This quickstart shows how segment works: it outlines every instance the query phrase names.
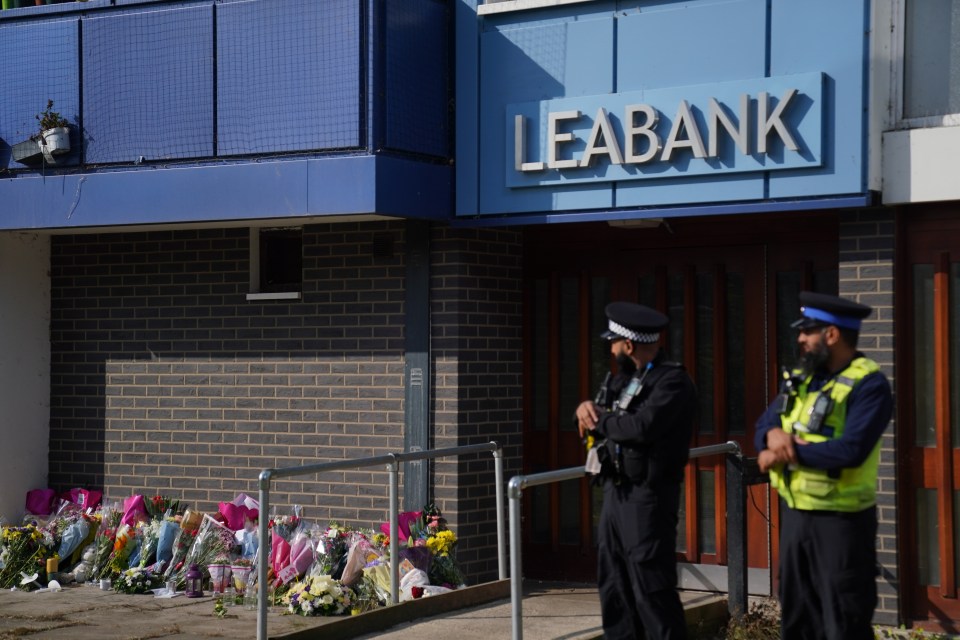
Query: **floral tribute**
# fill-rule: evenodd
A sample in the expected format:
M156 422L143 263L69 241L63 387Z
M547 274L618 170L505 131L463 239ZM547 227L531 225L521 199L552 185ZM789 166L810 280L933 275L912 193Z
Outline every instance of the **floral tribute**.
M429 578L429 584L454 590L465 585L465 580L454 556L458 537L449 528L439 508L431 503L426 505L416 518L408 519L408 530L406 541L408 548L426 547L430 551L429 565L426 570Z
M2 529L2 550L0 550L0 588L20 587L26 576L45 572L46 559L55 555L55 541L50 532L42 529L34 521L23 526L9 526ZM37 584L28 580L22 588L29 589Z
M186 532L187 539L193 538L184 560L177 569L172 570L171 574L180 588L185 584L186 569L192 564L196 564L203 569L207 578L209 578L208 566L212 564L220 556L231 558L236 556L239 546L236 542L233 532L208 514L203 514L202 521L195 534Z
M258 557L268 564L267 573L275 604L283 604L289 613L306 616L329 616L363 612L387 604L392 591L388 524L381 525L380 532L351 528L335 521L324 526L304 519L301 507L296 506L285 513L273 512L262 554L256 525L260 504L245 494L219 504L219 513L190 512L180 501L160 494L149 497L134 495L122 501L100 504L78 489L80 499L64 498L45 517L33 513L20 525L3 526L0 538L0 588L35 589L55 578L45 571L54 572L61 585L110 579L115 591L126 594L146 594L172 580L182 590L187 567L195 564L218 578L216 591L225 593L232 584L237 603L244 602L244 593L256 588ZM460 587L465 582L456 561L457 538L436 506L428 503L421 511L399 514L400 555L398 559L401 600L424 597Z
M120 593L131 594L141 594L146 593L162 585L162 577L154 575L150 570L138 566L121 571L116 577L113 582L113 586L114 590Z
M283 598L283 602L287 607L289 613L307 616L327 616L338 615L351 612L355 598L353 591L328 575L319 575L308 578L304 581L295 583L289 590Z

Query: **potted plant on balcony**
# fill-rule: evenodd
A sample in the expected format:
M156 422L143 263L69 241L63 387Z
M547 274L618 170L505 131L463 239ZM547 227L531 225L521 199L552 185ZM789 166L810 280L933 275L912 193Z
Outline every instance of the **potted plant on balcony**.
M46 109L35 116L39 124L39 132L33 135L26 141L13 145L12 150L13 160L25 164L34 164L44 159L51 164L55 163L54 156L69 153L70 147L69 122L58 112L53 110L53 100L48 99Z
M53 99L48 99L46 109L36 116L40 126L39 144L44 155L57 155L70 152L69 123L59 112L53 111Z

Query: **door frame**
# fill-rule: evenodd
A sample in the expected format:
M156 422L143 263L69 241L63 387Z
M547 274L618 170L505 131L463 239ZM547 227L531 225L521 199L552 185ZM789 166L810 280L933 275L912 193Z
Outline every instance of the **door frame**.
M746 455L754 456L750 427L776 392L777 380L776 301L775 260L769 260L770 255L782 252L803 257L805 250L815 255L832 246L828 257L837 265L838 217L834 211L808 213L766 214L759 216L731 216L669 220L658 228L641 230L614 228L602 223L559 225L553 228L535 227L527 228L524 243L525 296L525 317L531 317L529 286L535 276L560 270L572 274L579 273L582 295L591 275L595 275L605 263L611 271L623 255L638 255L660 250L696 250L703 248L722 254L743 246L754 247L763 254L762 267L764 305L766 309L762 339L746 341L750 347L763 350L766 364L762 372L764 394L758 394L756 405L746 407L746 433L741 442ZM750 544L751 556L763 558L749 573L749 592L769 596L777 582L772 570L778 559L777 534L773 523L778 522L777 501L768 486L748 487L748 511L760 510L763 543ZM685 588L726 589L725 536L718 532L726 509L719 488L715 506L718 525L717 554L707 562L689 563L681 556L681 585ZM589 552L592 544L589 522L582 522L581 552ZM528 546L523 555L527 566L546 561L537 550ZM530 399L525 392L524 442L530 442ZM528 390L532 375L529 351L524 357L524 386ZM582 504L589 504L590 488L585 479L580 489ZM581 376L581 398L592 397L585 375ZM525 504L524 541L529 529L529 504ZM589 322L589 310L581 303L581 322ZM581 363L587 363L590 351L581 344ZM695 464L687 468L687 483L695 479ZM559 488L555 484L549 489L553 501L559 500ZM723 471L721 466L715 481L722 487ZM529 344L528 323L524 323L524 336ZM619 291L611 285L611 299ZM530 472L524 455L525 472ZM688 538L696 533L688 529ZM525 571L529 576L538 572Z

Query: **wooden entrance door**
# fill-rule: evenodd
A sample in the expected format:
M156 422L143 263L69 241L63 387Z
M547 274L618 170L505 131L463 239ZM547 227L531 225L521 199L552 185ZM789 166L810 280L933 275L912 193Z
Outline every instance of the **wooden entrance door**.
M691 447L736 440L747 455L753 456L754 423L775 391L778 364L793 364L795 334L787 328L798 313L797 293L802 289L836 290L836 241L798 242L789 221L779 229L739 226L740 233L701 222L692 232L679 226L671 235L614 237L608 228L566 237L559 232L541 231L527 242L526 326L524 450L525 474L583 464L585 454L572 415L579 401L593 397L606 372L613 367L607 345L597 338L607 325L603 307L612 300L632 300L662 310L671 320L664 342L670 358L683 362L699 388L699 414ZM595 580L595 538L603 493L584 479L534 488L524 493L524 574L543 579ZM725 473L723 456L692 459L686 471L677 549L691 583L680 573L686 588L726 589ZM770 497L766 485L753 487L748 498L748 563L751 568L751 593L770 593L770 562L776 550L771 537ZM832 222L818 224L829 239Z
M897 323L907 328L898 344L898 394L897 421L900 426L898 442L900 477L904 479L898 493L902 500L900 514L901 538L899 548L905 588L905 607L908 619L930 623L950 633L960 633L960 606L957 575L960 571L960 386L960 222L955 211L941 210L911 216L903 221L905 244L898 281L900 315Z

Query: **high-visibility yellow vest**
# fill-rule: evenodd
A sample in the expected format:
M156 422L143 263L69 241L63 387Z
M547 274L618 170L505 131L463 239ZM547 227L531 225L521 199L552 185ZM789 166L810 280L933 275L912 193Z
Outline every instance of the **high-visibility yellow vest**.
M881 444L879 440L861 466L831 472L799 465L788 468L779 464L770 471L771 483L791 508L802 510L821 510L847 512L860 511L876 504L876 488ZM813 392L807 391L812 378L808 376L799 386L791 409L780 417L784 432L798 435L807 442L816 443L841 438L846 423L847 399L850 393L865 376L879 371L879 366L870 359L860 357L853 360L848 367L823 385L820 390ZM819 434L808 430L817 400L822 394L828 394L833 403L824 417Z

